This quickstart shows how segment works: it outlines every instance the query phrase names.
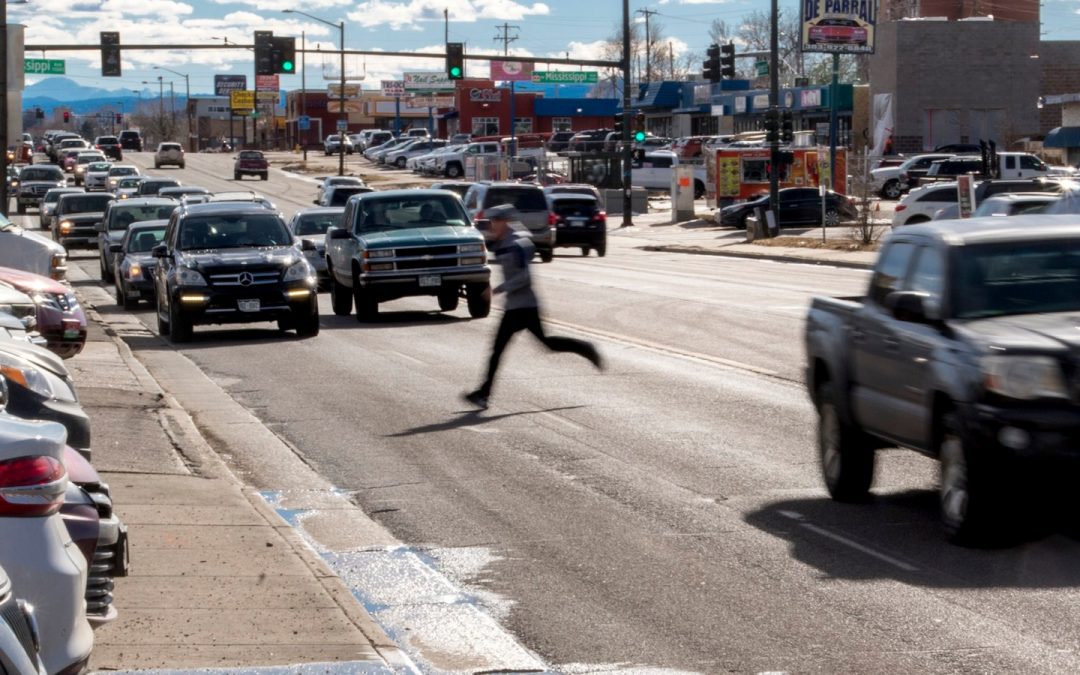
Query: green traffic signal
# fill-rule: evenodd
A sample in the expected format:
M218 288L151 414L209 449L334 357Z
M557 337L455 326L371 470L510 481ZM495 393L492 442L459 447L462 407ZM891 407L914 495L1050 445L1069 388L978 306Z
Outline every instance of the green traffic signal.
M646 138L646 133L643 131L637 131L634 135L635 142L643 142Z
M453 78L461 78L462 73L461 69L457 67L452 67L450 70L450 76Z
M281 65L282 71L289 73L293 72L294 68L294 64L290 61L284 61Z

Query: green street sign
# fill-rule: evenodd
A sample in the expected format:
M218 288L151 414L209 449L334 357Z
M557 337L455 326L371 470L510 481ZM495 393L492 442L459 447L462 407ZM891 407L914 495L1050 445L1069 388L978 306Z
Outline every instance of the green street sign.
M24 61L24 73L29 74L54 75L61 75L65 74L65 61L61 59L42 59L26 58Z
M756 77L766 77L769 73L769 65L768 61L764 60L755 61Z
M598 73L594 71L533 71L531 82L539 84L593 84L598 83Z

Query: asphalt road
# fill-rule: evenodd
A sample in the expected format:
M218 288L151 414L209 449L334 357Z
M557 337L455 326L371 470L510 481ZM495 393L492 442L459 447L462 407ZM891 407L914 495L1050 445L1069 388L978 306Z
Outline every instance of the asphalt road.
M323 296L322 333L309 341L281 335L271 327L201 328L181 351L295 448L301 456L404 542L441 551L484 551L491 562L459 579L484 596L505 627L555 669L578 672L633 666L700 672L824 671L829 672L1078 671L1077 540L1071 531L1037 532L1026 544L1000 551L965 550L945 544L936 524L935 464L904 451L881 452L875 501L856 506L834 504L821 487L815 456L815 416L801 383L803 313L811 294L858 294L867 280L863 271L639 251L633 239L613 233L606 259L559 254L553 263L533 267L551 331L595 340L608 362L604 373L573 356L548 354L525 334L507 352L491 409L477 414L457 398L479 382L498 315L470 321L464 309L440 314L433 298L386 303L374 324L334 315ZM188 155L188 169L157 171L216 190L235 189L228 156ZM242 184L271 196L288 215L314 198L314 184L276 173L265 183L247 179ZM76 253L73 261L96 274L96 258ZM152 312L140 309L141 320L152 329Z

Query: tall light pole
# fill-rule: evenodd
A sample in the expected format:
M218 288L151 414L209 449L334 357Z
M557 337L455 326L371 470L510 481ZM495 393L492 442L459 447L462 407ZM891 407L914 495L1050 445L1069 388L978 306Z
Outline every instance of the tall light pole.
M299 10L283 9L283 13L297 13L332 27L340 28L340 82L339 99L340 113L338 125L339 147L339 176L344 176L345 146L345 137L347 130L347 114L345 108L345 87L346 83L345 64L344 33L345 27L344 20L340 20L338 24L334 23Z
M163 77L159 75L157 78L159 86L159 132L161 137L158 142L165 142L165 118L164 109L163 88L164 84ZM147 85L151 85L152 81L142 81L142 84Z
M153 66L154 69L162 70L168 72L181 76L185 79L185 103L187 122L188 144L190 152L196 152L195 141L193 137L192 111L190 97L190 82L189 75L160 66Z

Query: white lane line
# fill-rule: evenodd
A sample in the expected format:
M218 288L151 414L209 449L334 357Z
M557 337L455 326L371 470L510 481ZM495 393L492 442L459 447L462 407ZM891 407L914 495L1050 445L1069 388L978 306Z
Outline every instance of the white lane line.
M780 511L780 514L793 520L800 521L799 523L802 527L815 533L856 550L908 572L916 572L919 568L893 557L859 543L844 536L829 531L811 523L804 522L804 518L800 513L789 511Z
M576 431L584 431L585 427L560 416L549 412L543 412L542 416L560 423Z
M476 433L491 434L498 433L497 429L486 428L471 426L461 426L462 429Z
M394 350L389 353L394 354L404 359L412 362L418 365L427 365L422 361L399 351Z

